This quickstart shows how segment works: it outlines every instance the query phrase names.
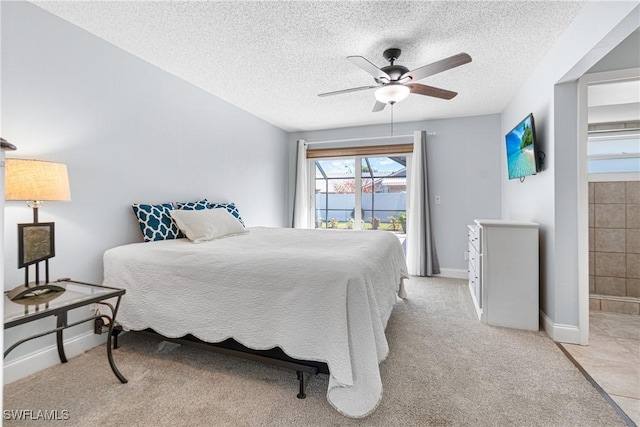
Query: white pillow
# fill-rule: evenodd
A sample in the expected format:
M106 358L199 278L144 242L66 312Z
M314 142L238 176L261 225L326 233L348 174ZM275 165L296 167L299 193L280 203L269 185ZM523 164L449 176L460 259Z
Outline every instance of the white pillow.
M225 209L204 209L200 210L171 210L170 214L180 230L194 243L199 243L208 241L235 234L246 232L244 226L231 214Z

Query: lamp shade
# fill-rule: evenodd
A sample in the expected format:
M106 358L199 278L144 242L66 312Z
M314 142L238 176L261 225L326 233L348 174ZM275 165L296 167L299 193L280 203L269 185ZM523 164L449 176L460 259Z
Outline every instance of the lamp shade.
M375 95L376 99L380 102L385 103L394 103L403 100L409 96L410 92L410 88L404 85L395 83L390 83L384 86L383 86L376 90Z
M5 200L36 201L70 201L70 190L67 169L65 164L44 161L21 159L6 159L5 164Z

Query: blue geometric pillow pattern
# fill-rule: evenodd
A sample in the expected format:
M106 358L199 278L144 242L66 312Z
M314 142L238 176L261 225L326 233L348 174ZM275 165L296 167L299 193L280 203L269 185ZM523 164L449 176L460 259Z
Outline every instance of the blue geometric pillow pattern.
M203 199L196 202L176 202L175 204L178 210L203 210L208 208L209 203L207 199Z
M132 208L138 220L145 242L181 238L185 237L178 228L170 215L170 211L174 209L171 203L158 204L160 205L138 204L133 204Z
M212 203L208 205L208 209L224 208L237 219L244 226L246 225L245 224L242 219L236 206L234 203Z

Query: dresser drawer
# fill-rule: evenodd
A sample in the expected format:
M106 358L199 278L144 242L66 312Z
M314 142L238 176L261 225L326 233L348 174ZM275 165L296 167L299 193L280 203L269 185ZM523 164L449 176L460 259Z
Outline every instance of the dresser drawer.
M478 227L473 226L469 225L468 229L469 251L471 255L472 250L478 253L482 252L481 251L480 240L480 231Z

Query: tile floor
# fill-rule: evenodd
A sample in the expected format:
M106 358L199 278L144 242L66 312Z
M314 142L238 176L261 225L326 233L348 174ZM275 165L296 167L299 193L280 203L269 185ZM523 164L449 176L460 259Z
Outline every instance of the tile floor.
M640 315L626 314L597 311L590 311L590 334L588 346L563 344L564 347L582 367L604 390L633 421L636 425L640 425Z

